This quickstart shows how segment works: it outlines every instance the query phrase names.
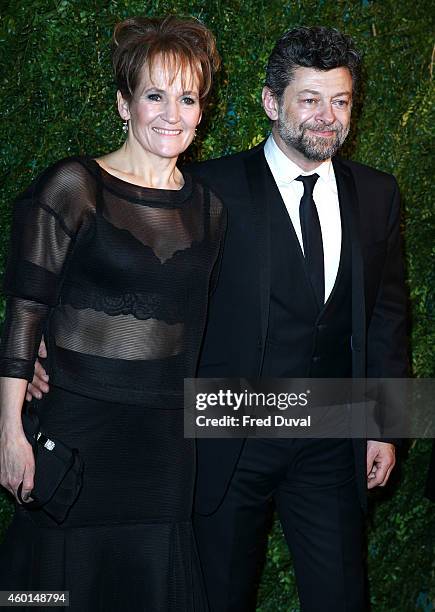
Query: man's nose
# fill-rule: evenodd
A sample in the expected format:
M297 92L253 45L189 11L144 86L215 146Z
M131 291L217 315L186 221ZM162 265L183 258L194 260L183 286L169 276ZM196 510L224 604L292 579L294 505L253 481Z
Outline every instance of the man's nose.
M334 108L331 103L323 103L317 110L316 116L316 120L321 121L327 125L333 124L336 118L335 115Z

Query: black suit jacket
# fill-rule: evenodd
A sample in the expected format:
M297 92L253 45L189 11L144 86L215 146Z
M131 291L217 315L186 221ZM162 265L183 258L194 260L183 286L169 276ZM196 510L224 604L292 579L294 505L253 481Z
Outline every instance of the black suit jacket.
M265 181L268 170L263 143L249 151L189 166L189 170L209 185L222 199L228 210L228 223L218 283L210 304L208 320L201 354L198 377L261 377L268 323L270 292L270 209ZM400 198L395 177L358 163L335 158L333 162L341 208L350 229L352 248L352 377L404 377L407 372L406 328L406 297L400 235ZM196 502L197 511L204 514L212 513L221 501L228 486L243 444L243 439L198 440L198 464ZM360 498L364 506L366 491L365 464L365 440L354 440Z

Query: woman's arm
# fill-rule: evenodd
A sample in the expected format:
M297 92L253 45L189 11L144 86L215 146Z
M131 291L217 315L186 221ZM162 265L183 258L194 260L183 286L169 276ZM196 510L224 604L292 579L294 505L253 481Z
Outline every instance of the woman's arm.
M21 412L28 380L15 378L0 377L0 484L10 491L17 499L17 488L23 481L22 494L23 499L27 498L33 488L34 466L34 458L32 449L24 434L21 419Z
M32 380L39 343L51 310L57 306L62 286L63 274L78 234L88 216L92 203L88 173L79 162L72 158L57 163L46 171L37 180L16 202L14 207L11 240L4 285L4 292L6 296L6 312L0 347L0 483L16 496L18 486L23 481L23 499L33 488L34 462L32 450L24 434L21 422L21 411L26 392L27 382Z

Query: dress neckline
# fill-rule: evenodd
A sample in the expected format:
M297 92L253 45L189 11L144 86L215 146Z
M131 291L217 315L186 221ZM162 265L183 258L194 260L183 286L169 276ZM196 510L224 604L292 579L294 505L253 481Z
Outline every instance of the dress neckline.
M141 186L124 180L112 174L103 168L93 157L87 155L82 158L85 162L87 167L97 179L101 181L105 188L121 198L148 205L175 207L181 207L191 195L192 191L192 179L189 173L182 173L184 184L179 190L163 189Z

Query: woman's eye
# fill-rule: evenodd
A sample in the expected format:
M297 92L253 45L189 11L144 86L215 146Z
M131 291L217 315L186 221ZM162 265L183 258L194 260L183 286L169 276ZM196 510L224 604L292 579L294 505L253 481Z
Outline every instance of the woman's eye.
M148 94L147 99L151 100L152 101L160 101L161 97L159 94L155 93L151 94Z
M182 98L182 101L187 105L192 105L196 103L195 99L189 96L186 96Z

